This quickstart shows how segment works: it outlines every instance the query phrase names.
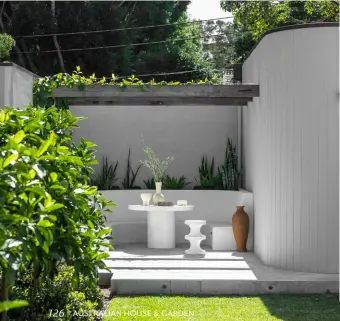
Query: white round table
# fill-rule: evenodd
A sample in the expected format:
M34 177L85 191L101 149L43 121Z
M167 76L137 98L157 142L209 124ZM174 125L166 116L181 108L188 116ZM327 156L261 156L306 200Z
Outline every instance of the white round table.
M175 211L189 211L193 210L194 206L190 205L184 206L155 206L133 205L129 205L128 208L129 210L138 211L147 211L147 248L168 249L175 248Z

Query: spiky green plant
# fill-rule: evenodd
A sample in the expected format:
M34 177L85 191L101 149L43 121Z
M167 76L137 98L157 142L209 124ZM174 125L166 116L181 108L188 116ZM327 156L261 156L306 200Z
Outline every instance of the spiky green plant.
M149 179L145 181L145 180L143 181L147 189L152 189L152 190L156 189L155 181L154 178L150 178L152 179Z
M186 182L186 177L184 176L178 177L180 178L174 177L170 177L168 174L163 181L163 185L165 189L170 189L177 190L182 189L186 186L190 184L190 182Z
M141 187L139 186L135 186L134 184L139 171L142 165L141 163L137 168L136 171L133 170L131 166L130 160L131 150L129 149L127 164L126 173L125 172L125 177L122 183L124 189L141 189Z
M225 152L225 157L224 164L218 170L219 174L221 177L224 190L239 190L240 186L241 174L241 170L238 169L238 157L236 151L236 144L235 147L232 143L232 139L228 138L227 145Z
M112 190L119 189L119 187L115 184L118 180L116 172L117 172L118 164L118 160L115 165L114 167L113 164L109 164L108 161L107 157L103 157L103 163L101 172L99 176L95 179L91 180L91 184L97 186L99 190Z
M196 189L221 189L222 187L221 177L219 174L215 174L215 168L214 157L213 157L210 165L207 157L203 156L201 161L201 165L199 167L199 181L195 179L198 185L193 188Z

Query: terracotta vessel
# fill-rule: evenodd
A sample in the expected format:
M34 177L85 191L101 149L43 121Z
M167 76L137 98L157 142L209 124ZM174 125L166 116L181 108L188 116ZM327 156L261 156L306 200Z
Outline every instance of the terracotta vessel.
M247 252L247 248L246 247L249 229L249 218L248 214L244 211L244 206L236 206L236 211L233 215L232 220L232 224L233 232L236 244L236 251L239 252Z

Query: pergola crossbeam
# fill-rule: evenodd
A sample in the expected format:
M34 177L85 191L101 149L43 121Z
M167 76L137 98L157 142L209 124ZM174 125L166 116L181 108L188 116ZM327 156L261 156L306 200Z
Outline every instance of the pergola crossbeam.
M158 87L156 86L149 87L135 86L122 87L106 85L100 85L86 86L84 90L80 90L76 88L61 87L53 90L52 96L59 98L67 98L69 105L88 105L92 104L115 105L178 105L184 104L187 105L234 105L241 106L245 105L255 97L259 97L259 85L243 84L241 85L191 85L169 86Z

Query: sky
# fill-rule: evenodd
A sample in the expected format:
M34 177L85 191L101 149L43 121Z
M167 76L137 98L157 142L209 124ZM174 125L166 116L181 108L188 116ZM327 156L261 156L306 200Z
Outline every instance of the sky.
M192 0L192 1L188 8L189 17L192 19L203 20L216 18L220 18L224 17L231 16L231 14L222 10L220 7L220 0ZM232 21L232 19L229 20Z

